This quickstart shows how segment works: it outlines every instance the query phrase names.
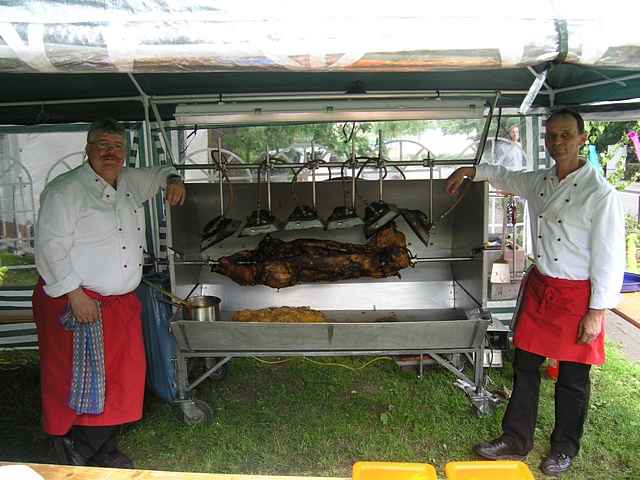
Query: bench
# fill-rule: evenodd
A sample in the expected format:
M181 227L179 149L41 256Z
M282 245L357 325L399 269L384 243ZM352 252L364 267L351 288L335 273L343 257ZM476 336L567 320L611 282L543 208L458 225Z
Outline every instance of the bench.
M13 348L37 348L37 339L31 303L31 298L33 291L33 287L4 287L0 288L0 349Z

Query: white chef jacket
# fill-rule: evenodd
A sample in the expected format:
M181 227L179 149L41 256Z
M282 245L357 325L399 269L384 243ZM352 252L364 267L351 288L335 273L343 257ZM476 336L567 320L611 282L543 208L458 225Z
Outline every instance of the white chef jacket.
M154 196L161 187L166 187L166 177L177 172L171 167L123 168L118 178L116 190L93 171L88 162L50 181L42 194L36 232L35 252L36 268L46 284L43 289L50 297L59 297L81 286L103 295L125 294L135 289L141 280L143 256L145 245L145 215L142 203Z
M537 268L544 275L563 279L591 281L591 293L589 307L595 309L613 308L618 304L625 268L625 229L623 208L616 190L591 165L587 163L561 180L557 179L555 166L534 172L510 171L503 167L483 164L477 166L474 181L487 180L498 189L514 193L527 200L531 221L534 259Z

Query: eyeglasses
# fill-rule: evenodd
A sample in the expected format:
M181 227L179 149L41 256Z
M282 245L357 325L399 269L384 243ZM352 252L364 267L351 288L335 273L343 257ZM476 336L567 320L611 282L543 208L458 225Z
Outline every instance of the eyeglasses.
M125 147L123 144L114 144L103 142L89 142L90 145L94 145L98 150L103 151L113 150L114 151L124 151Z

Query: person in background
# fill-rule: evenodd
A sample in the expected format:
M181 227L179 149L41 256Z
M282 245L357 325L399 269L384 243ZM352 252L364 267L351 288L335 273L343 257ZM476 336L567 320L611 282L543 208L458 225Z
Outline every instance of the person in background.
M95 121L89 128L85 150L88 162L56 178L47 185L41 196L35 243L36 266L40 277L33 295L33 309L38 335L41 371L41 394L43 430L51 437L57 460L64 464L133 468L133 462L117 448L115 439L118 426L141 419L146 367L140 315L142 306L133 292L141 280L145 242L145 217L143 204L164 187L168 205L182 205L185 199L185 185L172 167L123 168L126 147L123 127L113 119ZM95 367L83 372L83 351L73 342L80 331L95 342ZM79 384L88 379L92 382L88 397L78 390ZM77 327L75 332L68 330L70 325Z
M551 447L539 466L546 475L558 475L568 470L579 450L589 403L591 366L604 363L604 311L617 305L622 284L625 264L624 217L621 202L614 188L577 153L586 140L583 118L573 110L563 109L552 114L546 121L545 145L556 164L550 168L533 172L510 171L503 167L485 164L457 169L447 180L446 189L450 195L457 193L465 177L477 181L487 180L499 189L516 193L528 201L534 245L535 264L523 285L521 304L514 320L514 368L513 391L502 421L502 435L493 440L474 445L475 454L487 459L522 459L532 450L539 398L540 368L546 357L559 360L559 376L555 386L555 425L550 439Z
M513 126L509 128L509 136L510 138L513 143L519 143L519 139L520 137L519 132L519 128L517 125L513 125Z

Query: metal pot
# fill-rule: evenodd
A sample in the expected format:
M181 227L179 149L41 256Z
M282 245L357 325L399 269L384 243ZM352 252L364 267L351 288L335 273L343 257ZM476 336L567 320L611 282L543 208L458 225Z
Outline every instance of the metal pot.
M215 321L220 319L220 307L221 299L214 296L195 296L184 300L183 309L183 317L185 320L204 321Z

